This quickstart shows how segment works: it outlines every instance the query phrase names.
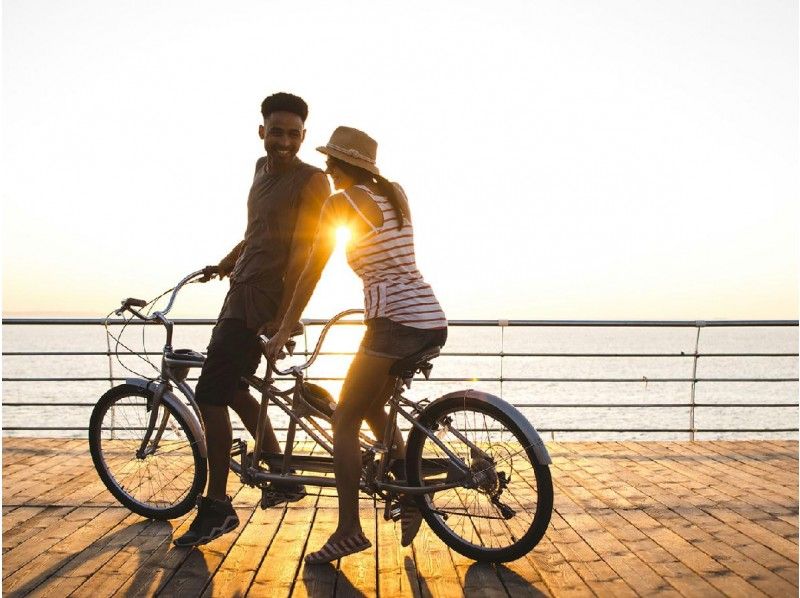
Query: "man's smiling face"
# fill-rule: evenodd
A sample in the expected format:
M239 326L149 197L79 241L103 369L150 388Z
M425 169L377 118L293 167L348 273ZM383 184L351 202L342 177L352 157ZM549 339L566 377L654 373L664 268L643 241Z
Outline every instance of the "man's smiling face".
M299 150L305 135L304 124L300 116L291 112L278 111L272 113L264 120L264 124L259 127L259 135L264 141L264 147L274 167L284 167L291 163Z

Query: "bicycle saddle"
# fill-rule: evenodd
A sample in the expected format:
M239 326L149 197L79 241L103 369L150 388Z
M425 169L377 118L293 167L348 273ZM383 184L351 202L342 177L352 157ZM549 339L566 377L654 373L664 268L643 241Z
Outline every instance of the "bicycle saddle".
M169 365L184 365L190 367L202 366L206 358L202 354L189 349L177 349L164 355Z
M419 370L425 372L427 369L426 379L429 373L431 365L427 362L440 355L441 346L432 346L399 360L391 366L389 371L390 375L397 376L405 379L413 377L414 373Z

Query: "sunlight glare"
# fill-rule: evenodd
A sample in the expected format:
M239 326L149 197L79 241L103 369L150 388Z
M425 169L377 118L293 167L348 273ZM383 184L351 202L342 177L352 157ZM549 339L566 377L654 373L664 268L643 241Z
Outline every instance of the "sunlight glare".
M336 238L337 246L345 246L349 241L351 237L351 231L348 227L343 225L337 228L335 232Z

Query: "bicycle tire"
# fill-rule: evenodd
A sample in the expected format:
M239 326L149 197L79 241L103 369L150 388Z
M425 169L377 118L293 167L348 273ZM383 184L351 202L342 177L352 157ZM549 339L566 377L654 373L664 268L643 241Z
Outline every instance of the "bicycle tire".
M441 440L473 469L486 477L485 485L491 485L491 472L495 474L494 489L498 486L499 472L503 471L510 481L497 497L505 506L511 493L521 492L520 496L514 495L514 515L506 520L502 515L502 511L491 502L490 493L480 488L470 489L463 487L415 497L421 512L432 531L451 548L473 560L487 562L505 562L519 558L532 550L542 538L549 524L553 502L553 489L549 466L538 462L532 447L538 439L529 438L508 414L517 410L506 403L505 411L477 397L455 396L434 402L421 413L418 419L421 424L432 431L446 434ZM426 459L439 458L449 462L449 457L415 426L409 434L406 456L407 479L412 487L437 480L423 477L423 465ZM470 422L470 413L473 423L482 421L487 434L485 441L475 437L467 438L475 444L483 444L482 449L494 459L496 465L484 466L489 462L475 454L464 453L469 447L452 434L453 424L446 427L442 423L448 418L458 420L463 413L462 421ZM486 417L499 423L513 442L504 444L500 428L486 429ZM523 454L529 467L528 471L514 465L514 459ZM479 505L488 501L492 507L478 514ZM463 424L457 428L464 436L472 433ZM530 508L535 502L534 515L528 519ZM524 494L536 490L533 499ZM492 435L499 439L492 442Z
M109 390L99 399L92 412L89 430L90 451L96 470L107 488L118 501L132 511L150 519L167 520L182 516L193 508L206 483L207 463L200 453L197 440L181 415L163 401L158 409L165 409L176 422L163 437L156 453L140 459L135 456L150 417L147 405L153 396L152 391L137 386L122 384ZM110 410L112 418L121 420L121 425L112 421L114 433L110 432L106 420Z

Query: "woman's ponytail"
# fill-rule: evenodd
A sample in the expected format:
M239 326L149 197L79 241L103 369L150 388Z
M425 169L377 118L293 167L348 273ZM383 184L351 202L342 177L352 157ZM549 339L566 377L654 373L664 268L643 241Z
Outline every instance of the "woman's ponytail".
M406 200L397 189L397 187L384 177L378 174L373 174L376 183L382 195L386 197L393 208L398 221L397 229L399 230L403 228L405 218L410 222L411 220L409 207Z

